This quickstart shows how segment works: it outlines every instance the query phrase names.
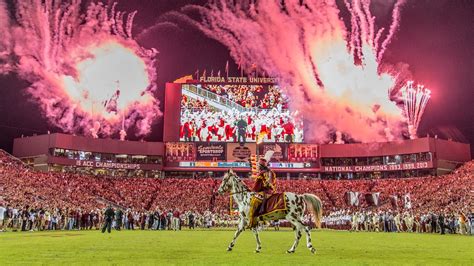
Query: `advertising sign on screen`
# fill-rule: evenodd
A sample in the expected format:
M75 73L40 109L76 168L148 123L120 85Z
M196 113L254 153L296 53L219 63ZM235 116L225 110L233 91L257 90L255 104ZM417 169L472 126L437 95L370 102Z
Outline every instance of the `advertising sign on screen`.
M226 144L224 143L196 143L196 160L199 161L223 161L225 160L226 152Z
M249 160L252 154L256 154L256 144L254 143L228 143L227 146L227 161L230 162L249 162Z

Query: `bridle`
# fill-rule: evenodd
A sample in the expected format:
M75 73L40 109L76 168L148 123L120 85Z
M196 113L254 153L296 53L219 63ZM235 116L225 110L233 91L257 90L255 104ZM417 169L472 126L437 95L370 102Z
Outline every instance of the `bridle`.
M241 194L245 193L250 192L248 188L247 189L243 183L242 186L243 184L245 189L246 188L245 190L233 192L228 194L230 195L229 196L235 195L237 194ZM236 178L237 177L233 174L231 174L232 176L232 178ZM240 179L239 181L241 182Z

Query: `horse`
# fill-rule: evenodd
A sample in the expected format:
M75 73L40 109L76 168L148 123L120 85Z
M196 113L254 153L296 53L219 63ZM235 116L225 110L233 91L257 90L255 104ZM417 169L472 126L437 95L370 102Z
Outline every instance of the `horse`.
M320 228L321 224L322 208L322 201L316 196L312 194L304 194L300 195L289 192L284 192L286 210L278 217L272 217L272 220L277 220L285 219L291 223L295 229L295 239L293 244L287 253L294 253L297 247L302 234L302 229L306 233L307 247L313 254L317 251L313 246L311 240L310 228L304 225L301 220L307 207L313 215L315 220L316 227ZM221 194L229 192L238 206L239 216L238 228L234 236L226 251L232 251L237 239L248 223L250 205L250 201L255 192L251 192L249 189L236 174L231 168L225 174L217 192ZM257 245L255 252L259 253L261 249L261 243L257 228L251 228L255 237Z

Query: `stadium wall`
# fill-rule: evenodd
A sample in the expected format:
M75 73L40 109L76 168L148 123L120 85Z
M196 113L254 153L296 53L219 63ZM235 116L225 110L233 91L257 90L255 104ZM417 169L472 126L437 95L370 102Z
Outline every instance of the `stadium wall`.
M320 152L322 158L333 158L356 157L368 157L381 156L394 155L418 153L431 151L430 142L430 138L421 138L413 140L404 140L392 142L368 143L342 144L325 144L321 145Z
M50 148L59 148L83 151L117 154L144 155L164 155L164 148L163 143L159 142L122 141L111 139L96 139L88 137L68 135L66 134L55 133L46 135L18 138L14 140L13 155L20 158L48 154Z
M164 142L170 142L179 141L180 133L180 127L181 105L181 88L182 84L178 83L166 83L165 90L164 116L163 139Z

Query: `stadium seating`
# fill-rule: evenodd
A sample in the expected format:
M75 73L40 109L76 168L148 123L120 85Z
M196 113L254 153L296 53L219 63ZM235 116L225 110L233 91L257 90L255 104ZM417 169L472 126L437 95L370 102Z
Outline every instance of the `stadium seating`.
M0 194L5 202L20 209L27 207L40 209L51 208L88 210L92 211L104 207L104 200L135 211L143 213L156 210L169 211L193 211L197 213L203 213L209 210L220 215L228 214L229 208L229 196L214 195L221 181L217 179L207 178L192 179L178 178L154 179L150 178L127 178L99 177L76 174L51 172L47 173L34 171L26 166L22 162L0 150ZM474 208L472 199L474 168L473 160L450 174L438 177L408 178L398 179L354 180L321 180L317 179L297 180L278 180L278 192L289 191L299 193L312 193L318 196L323 200L325 213L341 210L354 210L368 207L366 202L362 200L360 207L348 207L344 199L345 191L357 191L362 193L373 192L380 192L380 210L392 208L389 197L394 194L400 198L409 193L411 198L412 206L411 211L420 213L437 212L447 212L456 213L463 208L470 211ZM246 184L251 185L252 180L245 180Z

